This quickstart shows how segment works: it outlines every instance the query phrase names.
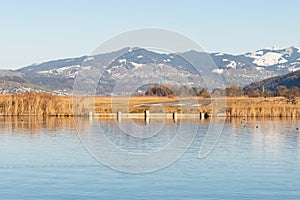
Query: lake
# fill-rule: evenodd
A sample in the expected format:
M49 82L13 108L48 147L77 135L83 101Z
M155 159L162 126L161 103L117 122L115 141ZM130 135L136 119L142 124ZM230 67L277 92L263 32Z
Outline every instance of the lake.
M171 121L153 120L148 124L141 120L123 120L117 123L113 120L76 118L42 117L0 117L0 199L300 199L300 120L292 119L245 119L239 118L226 120L217 143L209 154L204 158L199 158L199 150L205 141L207 128L220 125L219 120L184 120L175 122ZM183 135L169 150L161 153L176 136L176 132ZM129 156L122 157L113 148L131 155L141 156L140 160L135 160ZM99 126L112 145L105 143L103 137L99 139ZM161 154L157 157L146 157L153 152ZM134 135L124 134L125 131Z

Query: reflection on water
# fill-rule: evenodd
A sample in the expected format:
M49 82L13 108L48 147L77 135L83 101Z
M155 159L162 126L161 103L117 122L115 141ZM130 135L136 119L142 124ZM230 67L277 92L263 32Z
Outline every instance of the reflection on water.
M296 153L299 149L300 129L300 120L296 119L284 118L263 119L254 119L250 121L246 121L242 118L231 119L231 133L229 134L235 135L236 133L236 138L245 136L245 130L249 136L249 144L252 145L254 151L262 152L266 154L268 153L274 156L280 157L279 153L281 153L287 149L294 149Z
M115 121L100 120L90 121L88 125L78 118L75 118L77 128L82 142L94 158L105 165L124 172L137 173L143 173L155 171L168 166L174 162L189 148L197 134L199 124L199 120L181 120L176 123L172 121L163 119L150 119L150 122L143 122L142 120L122 119L122 121L115 122Z
M18 133L23 134L30 133L34 133L38 134L42 132L46 129L50 131L51 132L55 132L55 130L59 131L59 130L68 128L73 129L74 129L74 122L73 118L65 117L53 117L33 116L0 116L0 130L5 132L8 133Z
M105 132L108 139L122 150L141 153L158 151L176 136L175 131L179 129L180 124L184 124L184 137L193 139L193 143L178 161L168 167L153 173L135 175L119 172L106 167L92 158L79 139L76 130L75 118L45 117L0 117L0 199L29 199L33 198L60 199L92 199L226 199L300 199L300 120L284 119L252 119L234 118L226 121L220 140L209 156L205 159L197 158L199 149L203 142L205 136L205 132L210 124L210 120L192 120L173 122L172 120L164 121L151 120L153 127L141 120L133 120L131 126L127 120L117 122L113 119L106 120L79 118L80 126L86 133L85 137L92 137L98 145L103 144L101 140L97 140L98 132L89 131L94 126L100 126ZM149 131L140 137L136 134L141 129ZM191 134L197 124L196 135ZM160 133L156 131L164 126L164 131ZM218 125L218 119L211 124ZM119 161L112 156L111 160ZM178 149L182 145L178 143Z

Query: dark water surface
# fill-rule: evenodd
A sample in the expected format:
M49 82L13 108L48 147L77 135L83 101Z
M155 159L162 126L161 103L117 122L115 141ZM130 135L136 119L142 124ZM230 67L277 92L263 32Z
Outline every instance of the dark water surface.
M0 118L0 199L153 199L300 199L300 120L276 119L271 120L254 119L250 120L237 119L226 121L220 140L208 157L202 159L198 159L198 153L204 137L200 127L209 125L209 120L199 121L199 130L193 143L180 159L168 167L151 173L133 174L116 171L97 162L88 152L80 141L72 118L49 118L18 117L14 118ZM154 140L143 146L138 144L133 140L124 140L119 144L129 149L155 148L160 141ZM105 127L109 125L110 130L114 130L115 122L102 120L98 123ZM179 124L170 122L167 127L171 130ZM112 131L111 138L117 138L121 133ZM87 123L91 122L87 119L81 119ZM187 135L190 130L186 129Z

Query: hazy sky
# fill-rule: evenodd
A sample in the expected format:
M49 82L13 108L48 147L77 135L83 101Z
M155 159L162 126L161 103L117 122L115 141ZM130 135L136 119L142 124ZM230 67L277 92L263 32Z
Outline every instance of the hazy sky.
M210 0L203 1L148 0L109 0L105 1L95 0L77 0L73 1L61 0L44 1L40 0L28 0L24 1L8 0L0 0L0 23L1 27L0 48L0 69L12 69L22 67L33 63L62 58L86 55L93 51L98 45L110 38L123 32L138 28L153 27L169 29L180 32L194 40L205 50L209 52L225 52L237 54L275 45L279 47L300 46L300 1L294 0L279 1L273 0L253 0L249 1L235 0L222 0L218 1Z

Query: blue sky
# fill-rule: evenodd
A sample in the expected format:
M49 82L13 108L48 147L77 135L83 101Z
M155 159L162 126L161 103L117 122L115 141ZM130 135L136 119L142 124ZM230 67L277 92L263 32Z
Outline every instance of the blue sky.
M0 21L1 29L0 45L0 69L14 69L34 63L54 59L86 55L93 51L99 44L123 32L138 28L153 27L169 29L180 32L194 40L205 50L209 52L224 52L238 54L275 45L279 47L300 46L300 17L299 13L300 1L295 0L279 1L261 1L257 0L245 1L238 0L214 1L189 0L185 1L153 0L149 1L143 0L122 0L96 1L82 0L72 1L66 0L36 1L32 0L20 1L12 0L8 1L0 0Z

